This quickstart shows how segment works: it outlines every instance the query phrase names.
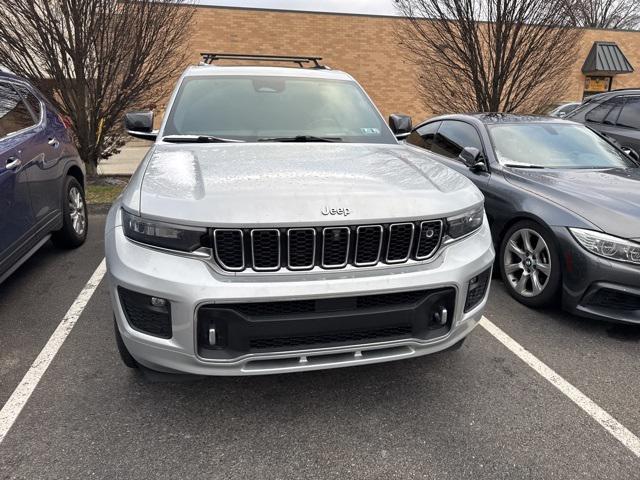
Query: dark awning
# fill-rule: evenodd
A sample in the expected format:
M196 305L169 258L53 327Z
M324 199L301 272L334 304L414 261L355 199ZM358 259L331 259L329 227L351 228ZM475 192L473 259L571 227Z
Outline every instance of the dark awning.
M582 67L582 72L585 74L612 75L626 73L632 73L634 69L615 42L600 42L594 42L594 43Z

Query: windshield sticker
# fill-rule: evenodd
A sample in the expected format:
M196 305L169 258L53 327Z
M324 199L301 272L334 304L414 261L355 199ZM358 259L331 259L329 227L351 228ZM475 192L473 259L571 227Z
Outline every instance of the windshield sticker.
M376 135L380 134L380 130L377 128L368 128L364 127L366 128L361 128L361 131L363 135Z

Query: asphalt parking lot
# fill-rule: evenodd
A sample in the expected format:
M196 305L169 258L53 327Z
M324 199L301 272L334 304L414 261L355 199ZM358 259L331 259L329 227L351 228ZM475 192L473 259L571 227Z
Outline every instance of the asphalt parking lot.
M104 279L88 302L80 317L0 445L0 478L39 479L131 478L286 479L292 478L565 479L640 479L640 458L585 411L480 325L460 350L417 359L370 366L289 375L166 382L127 370L116 353L108 294ZM628 430L632 440L640 434L640 328L619 326L579 319L555 310L536 312L517 304L505 292L500 282L494 279L487 318ZM102 232L105 216L92 216L88 243L78 251L60 252L48 244L0 287L0 408L7 402L103 258Z

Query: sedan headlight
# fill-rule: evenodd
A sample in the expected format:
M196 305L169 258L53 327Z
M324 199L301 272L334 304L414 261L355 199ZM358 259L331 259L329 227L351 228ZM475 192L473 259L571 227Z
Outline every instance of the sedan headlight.
M162 248L187 252L193 252L202 246L202 238L207 232L205 228L178 226L152 220L143 219L139 217L122 210L123 226L125 236L138 242Z
M447 218L448 233L449 237L456 239L464 236L478 229L482 225L484 216L484 209L482 204L462 214Z
M620 238L596 231L574 228L569 228L572 234L582 247L595 254L608 259L621 261L640 265L640 244Z

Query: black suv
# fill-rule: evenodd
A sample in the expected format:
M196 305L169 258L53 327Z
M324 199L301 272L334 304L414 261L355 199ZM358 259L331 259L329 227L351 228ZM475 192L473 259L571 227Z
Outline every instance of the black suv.
M640 154L640 89L623 89L595 95L588 98L578 109L564 117L571 120L582 123L590 127L604 135L614 139L625 150L633 150L636 154Z

